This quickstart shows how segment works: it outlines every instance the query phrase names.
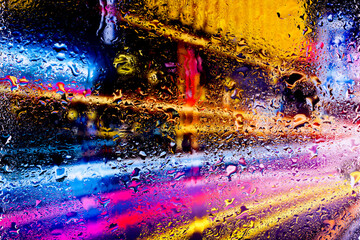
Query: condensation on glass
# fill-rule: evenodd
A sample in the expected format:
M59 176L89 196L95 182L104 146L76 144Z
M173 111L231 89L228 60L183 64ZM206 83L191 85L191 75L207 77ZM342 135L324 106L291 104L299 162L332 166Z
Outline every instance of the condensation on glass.
M359 90L359 1L233 0L182 1L174 0L112 0L84 1L0 0L0 239L358 239L360 235L358 194L360 189L359 130L360 119Z

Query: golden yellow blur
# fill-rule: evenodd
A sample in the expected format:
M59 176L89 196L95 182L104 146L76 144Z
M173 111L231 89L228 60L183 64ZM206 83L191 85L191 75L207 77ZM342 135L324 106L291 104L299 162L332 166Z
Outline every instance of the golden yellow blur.
M68 119L72 121L75 121L78 117L78 112L76 110L72 109L71 108L68 112Z
M351 186L354 187L354 186L358 181L359 183L360 177L360 173L359 171L355 171L355 172L350 173L351 182Z
M202 234L205 229L211 226L211 221L206 217L202 218L198 218L196 216L194 220L189 226L189 227L187 231L187 235L190 236L194 234L194 233L198 233Z
M155 12L160 20L180 20L182 24L187 25L197 30L204 31L211 34L220 34L225 40L242 45L245 43L251 48L257 50L261 49L265 50L271 55L283 58L291 57L292 53L299 56L302 44L305 40L304 33L308 33L312 30L305 31L306 27L305 25L306 19L305 9L303 1L291 0L226 0L219 1L215 0L188 0L184 1L174 0L145 0L147 6L150 10Z

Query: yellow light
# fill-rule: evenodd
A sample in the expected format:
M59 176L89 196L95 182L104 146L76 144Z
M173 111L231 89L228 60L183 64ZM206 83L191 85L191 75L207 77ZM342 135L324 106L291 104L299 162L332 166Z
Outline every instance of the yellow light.
M189 225L189 230L188 228L187 235L189 236L193 235L195 233L201 233L207 228L211 226L211 222L209 221L207 217L201 218L200 219L195 217L194 221Z
M145 0L146 4L150 11L155 10L160 20L164 19L179 20L185 25L189 25L198 30L202 30L211 34L221 34L227 40L234 43L245 42L253 49L264 49L273 56L286 57L291 57L292 54L299 55L301 50L301 46L305 39L304 35L306 16L305 12L304 1L290 0L224 0L220 1L212 0L205 1L201 0L190 0L184 1L172 0L168 0L166 5L164 5L164 0Z
M74 109L70 109L68 113L68 119L72 121L76 120L78 117L78 112Z
M90 110L92 111L87 112L87 116L89 120L95 120L97 115L95 111L94 110Z
M117 73L121 75L125 75L130 76L134 74L136 70L136 61L137 63L135 56L127 54L120 54L118 55L117 55L113 62L114 67L117 69Z

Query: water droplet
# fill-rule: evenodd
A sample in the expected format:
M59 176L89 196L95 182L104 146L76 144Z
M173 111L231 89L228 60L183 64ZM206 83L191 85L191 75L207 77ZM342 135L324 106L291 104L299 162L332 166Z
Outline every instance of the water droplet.
M61 51L62 50L67 51L68 49L66 44L62 43L61 44L59 43L55 43L54 45L54 49L57 51Z
M226 207L227 206L231 204L232 204L235 199L236 198L231 198L233 199L226 199L225 202Z
M61 61L65 60L66 56L65 57L65 53L59 52L56 56L56 58L60 61Z
M55 177L56 181L63 181L67 176L67 172L65 168L57 168L55 171Z
M226 172L226 176L229 177L235 173L236 173L237 169L237 166L233 165L229 165L228 167L227 165Z
M177 172L174 177L175 180L179 180L181 178L185 176L185 172L179 171L181 172Z
M69 63L68 65L71 70L73 75L75 76L79 76L80 72L75 63Z
M330 14L327 19L328 19L329 22L332 22L333 20L333 16L334 15Z
M139 154L140 157L145 158L147 157L147 155L144 151L140 151Z
M40 200L36 200L35 207L36 207L43 201Z
M240 158L239 163L241 166L246 166L246 162L244 158Z

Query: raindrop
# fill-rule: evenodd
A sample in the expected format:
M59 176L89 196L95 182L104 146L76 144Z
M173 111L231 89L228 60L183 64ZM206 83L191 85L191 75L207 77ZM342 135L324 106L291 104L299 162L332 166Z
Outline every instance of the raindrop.
M60 167L56 169L55 172L55 177L56 181L63 181L67 176L67 172L66 168Z
M332 22L333 20L333 15L331 13L327 18L329 22Z
M65 53L59 52L58 54L57 52L56 58L60 61L61 61L65 60L66 56L65 57Z
M139 154L140 157L145 158L147 157L147 155L144 151L140 151Z
M80 72L75 63L69 63L68 65L71 70L72 74L75 76L79 76L80 74Z
M68 49L66 44L62 43L55 43L54 45L54 49L57 51L61 51L62 50L67 51Z
M233 176L234 172L235 174L237 170L237 166L233 165L228 165L226 169L226 176L230 178L232 174Z

